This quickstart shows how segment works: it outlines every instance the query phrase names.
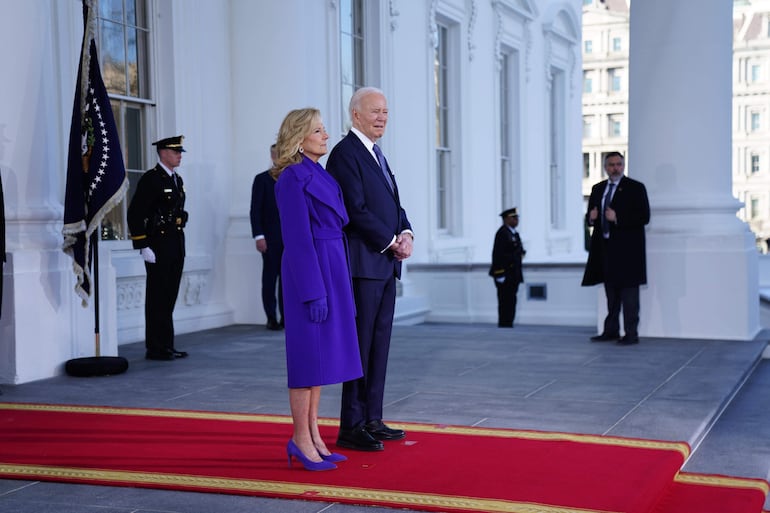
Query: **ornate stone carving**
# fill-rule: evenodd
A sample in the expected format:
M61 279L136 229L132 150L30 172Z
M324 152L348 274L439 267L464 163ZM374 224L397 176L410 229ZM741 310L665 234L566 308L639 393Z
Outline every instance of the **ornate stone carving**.
M145 298L145 279L141 277L131 277L117 280L116 301L117 305L116 307L118 311L125 311L144 308Z

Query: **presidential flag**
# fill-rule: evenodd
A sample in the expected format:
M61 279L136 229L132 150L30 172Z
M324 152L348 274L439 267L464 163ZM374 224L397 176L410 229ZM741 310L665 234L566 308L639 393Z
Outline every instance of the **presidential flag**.
M122 200L128 188L128 182L110 101L101 76L95 41L96 27L96 0L83 0L84 34L76 85L70 133L65 197L63 234L64 238L63 251L73 257L73 267L76 277L75 291L83 299L83 307L87 306L92 287L90 267L93 248L90 244L91 235L100 236L99 227L103 217Z

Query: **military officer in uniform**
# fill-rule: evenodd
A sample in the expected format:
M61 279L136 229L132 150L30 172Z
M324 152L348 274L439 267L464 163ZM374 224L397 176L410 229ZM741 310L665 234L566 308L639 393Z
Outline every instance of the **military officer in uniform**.
M158 165L142 174L127 212L129 230L134 249L139 249L146 267L145 330L146 358L152 360L171 360L188 356L186 352L177 350L174 345L173 312L181 281L185 254L184 228L189 214L184 210L185 196L183 181L176 171L181 161L183 149L183 135L162 139L151 144L157 147Z
M493 247L492 262L489 274L494 280L497 291L498 307L498 327L512 328L515 316L518 290L519 284L523 282L522 259L526 252L523 247L520 236L516 229L519 219L516 207L503 211L500 215L503 220L503 224L496 233Z

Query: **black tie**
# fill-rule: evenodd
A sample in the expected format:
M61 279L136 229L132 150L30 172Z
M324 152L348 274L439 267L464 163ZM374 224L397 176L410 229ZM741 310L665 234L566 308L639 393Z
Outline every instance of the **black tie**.
M602 232L605 237L609 235L609 222L606 217L605 212L611 203L613 192L615 185L611 180L608 184L608 189L604 199L603 206L601 214L602 226Z
M373 144L373 150L376 156L379 163L381 169L388 185L393 191L393 185L392 180L387 170L387 165L383 154L377 144Z

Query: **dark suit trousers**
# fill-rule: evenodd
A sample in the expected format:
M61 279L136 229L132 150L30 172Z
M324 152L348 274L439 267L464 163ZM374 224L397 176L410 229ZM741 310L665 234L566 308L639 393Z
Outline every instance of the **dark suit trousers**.
M517 302L517 295L519 283L509 277L502 283L494 282L497 290L498 308L498 327L512 327L514 322Z
M262 287L261 292L264 310L268 319L277 319L276 314L276 308L280 313L280 318L283 319L283 308L282 287L280 281L281 258L282 258L281 252L273 249L268 244L268 250L262 254L263 261L262 276L261 275ZM276 286L278 286L278 301L276 301Z
M384 389L395 304L396 290L395 276L386 280L352 279L357 313L356 321L360 352L364 376L356 380L345 382L343 386L341 408L340 428L348 430L359 427L368 422L382 419Z
M640 305L638 285L634 286L620 285L606 281L606 276L613 276L609 266L623 264L611 260L607 255L605 240L602 250L602 262L605 280L604 285L607 301L607 308L608 312L604 322L604 334L611 336L620 335L619 317L622 309L625 334L634 337L638 336L639 312Z
M619 316L622 308L624 322L625 334L632 337L638 336L639 313L639 286L627 287L604 283L607 300L607 305L608 313L604 323L604 333L611 336L620 335Z
M158 261L154 264L145 262L146 274L145 321L145 335L146 347L148 351L162 352L168 349L174 348L174 337L173 312L180 286L184 262L184 257L164 259L157 255Z

